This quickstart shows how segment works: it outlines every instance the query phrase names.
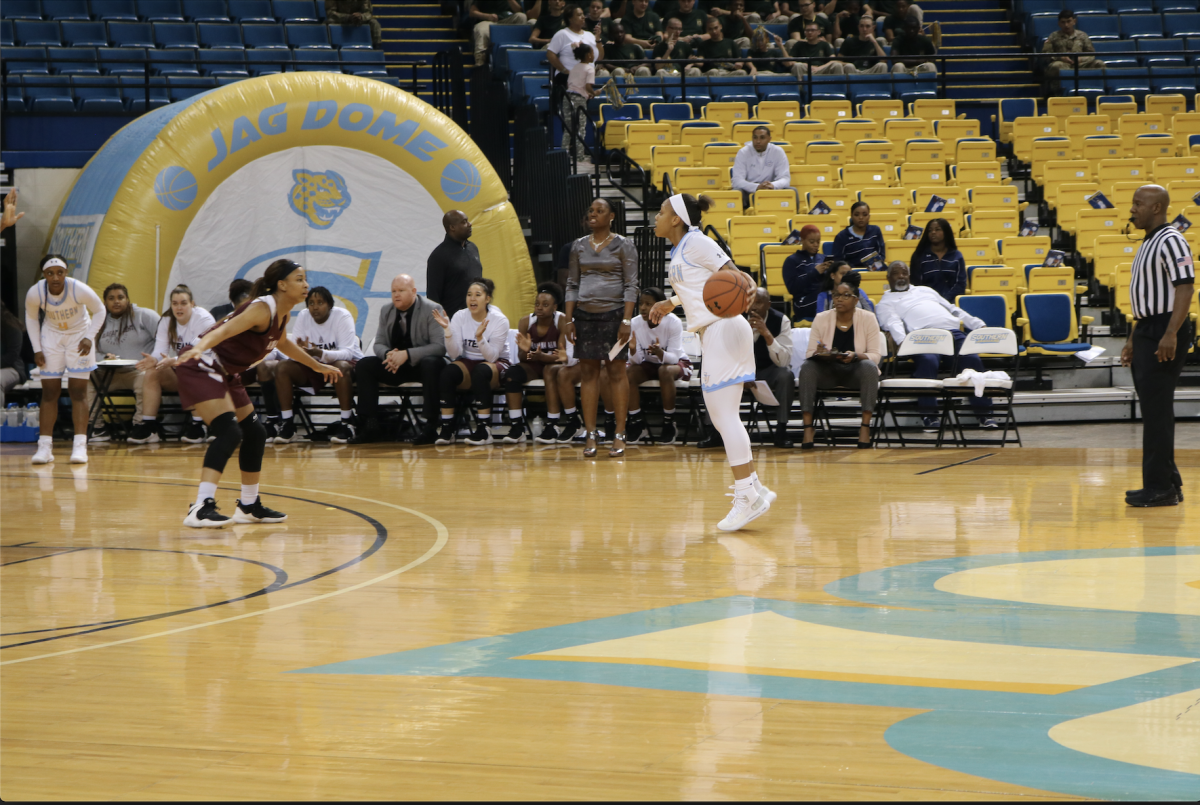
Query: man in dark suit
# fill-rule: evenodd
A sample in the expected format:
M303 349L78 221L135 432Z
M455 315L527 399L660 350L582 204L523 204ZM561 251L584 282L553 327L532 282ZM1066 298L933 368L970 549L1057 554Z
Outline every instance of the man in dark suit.
M391 284L392 305L381 310L372 354L360 360L355 367L360 428L356 444L383 440L383 431L378 412L380 385L397 386L406 382L421 382L425 424L420 434L413 440L414 444L432 444L436 437L436 426L440 420L438 406L438 383L441 370L445 365L445 340L442 328L434 321L433 312L442 306L418 295L413 277L401 273Z
M427 297L443 307L448 318L452 318L455 313L466 306L466 293L471 282L484 276L477 246L469 241L473 228L464 212L453 210L444 215L443 224L446 234L444 240L429 256L427 262Z

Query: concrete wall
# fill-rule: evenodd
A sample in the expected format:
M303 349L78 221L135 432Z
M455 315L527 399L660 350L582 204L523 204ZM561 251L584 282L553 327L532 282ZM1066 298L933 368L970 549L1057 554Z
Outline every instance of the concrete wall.
M18 299L23 300L29 287L39 279L37 275L39 263L56 214L80 169L72 168L32 168L13 170L13 181L19 192L19 211L26 213L13 230L17 245L17 259Z

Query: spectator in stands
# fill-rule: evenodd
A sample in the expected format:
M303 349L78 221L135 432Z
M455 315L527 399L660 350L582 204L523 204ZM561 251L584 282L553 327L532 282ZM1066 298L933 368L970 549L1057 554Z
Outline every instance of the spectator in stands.
M660 61L656 75L661 76L684 73L690 76L700 76L700 69L689 64L693 57L693 49L690 43L681 37L682 25L678 18L674 17L667 21L662 39L654 46L653 55L656 60L671 60L664 62Z
M952 305L957 297L965 292L967 280L965 259L956 246L953 228L945 218L935 218L928 222L913 252L911 260L911 281L915 285L931 288Z
M865 14L859 20L856 34L846 38L838 52L838 58L844 65L845 73L850 75L859 74L879 74L888 72L887 57L873 32L874 28L873 18Z
M472 0L468 16L474 23L473 30L475 65L480 67L486 63L490 49L490 29L493 24L510 25L519 25L527 23L527 16L522 12L519 0Z
M667 315L656 325L650 323L649 313L654 304L665 300L665 294L658 288L651 287L642 290L639 299L639 315L632 320L631 328L633 337L627 373L629 392L629 412L628 443L634 444L640 441L645 431L645 423L641 412L640 385L648 381L658 380L664 416L663 431L659 440L660 444L671 444L675 442L676 431L674 421L676 398L675 382L681 379L685 381L690 378L691 368L682 345L683 322L674 314Z
M25 363L21 356L25 329L23 321L12 313L7 306L0 303L0 410L5 406L5 395L13 388L27 379ZM4 224L5 229L11 224ZM0 219L1 223L6 219Z
M586 15L584 26L585 30L591 31L598 41L606 43L612 40L612 27L616 21L610 16L605 15L606 8L603 0L588 0L585 5Z
M638 256L632 240L611 232L615 214L610 202L598 197L590 206L588 216L591 234L576 241L572 249L566 291L566 336L575 346L575 355L583 365L581 392L582 412L588 435L584 456L595 456L597 443L596 425L601 363L606 360L608 377L613 389L616 424L610 457L622 456L625 448L628 387L626 375L627 347L610 359L610 352L614 346L630 339L633 313L637 300Z
M799 0L797 7L799 13L790 20L788 26L788 40L797 41L808 39L804 29L810 22L816 22L820 30L820 37L832 43L832 25L826 16L817 14L814 0Z
M5 196L3 204L3 212L0 216L0 232L15 225L16 221L23 217L25 213L16 211L16 207L18 199L18 191L14 188Z
M804 22L804 40L790 42L790 55L798 59L802 58L813 59L809 61L796 61L791 68L792 73L800 80L811 70L813 74L843 75L847 69L847 65L833 59L834 53L833 47L821 34L821 28L817 20L809 20Z
M860 1L862 0L828 0L828 2L821 3L820 13L824 13L828 18L833 19L842 11L849 11L854 5L854 13L859 14L863 14L874 17L875 13L872 5Z
M786 189L790 188L790 168L786 154L781 147L771 143L770 130L765 126L758 126L752 132L752 139L739 150L735 157L732 172L732 188L742 192L743 207L749 206L751 194L759 190Z
M433 313L445 310L435 301L418 295L413 277L401 273L391 283L391 304L381 309L372 354L359 360L354 370L358 399L358 431L354 441L360 444L384 439L384 429L379 417L380 385L398 386L406 382L421 382L425 424L423 430L412 442L417 445L434 443L438 421L438 384L445 362L446 348Z
M529 41L535 48L544 48L548 45L555 34L566 26L566 21L564 12L566 7L566 0L546 0L546 9L544 13L536 18Z
M895 261L888 268L889 290L885 292L876 310L876 316L882 329L889 333L898 346L908 332L925 328L947 329L953 337L955 357L949 361L954 374L968 368L983 372L983 363L978 355L958 355L965 337L960 324L971 330L985 326L985 322L952 305L930 288L911 285L908 267L903 262ZM912 355L914 363L913 378L936 379L943 356L928 354ZM918 406L922 413L925 432L937 432L940 428L940 418L936 416L936 399L931 396L918 397ZM972 396L970 401L983 428L996 428L996 422L991 417L991 398Z
M563 127L561 147L570 153L573 145L574 155L580 169L590 168L589 156L585 143L585 135L587 124L587 102L596 95L596 71L593 62L596 51L586 42L577 42L571 50L576 62L570 69L567 79L567 86L562 106L561 116ZM556 37L564 33L560 32Z
M141 360L144 354L152 353L160 316L148 309L139 307L131 303L126 285L114 283L105 288L102 298L106 308L106 318L96 336L95 352L99 360ZM135 397L134 423L142 422L145 372L134 366L112 368L108 389L113 390L133 390ZM89 442L105 442L111 440L107 426L102 422L93 429ZM88 384L87 404L89 412L94 410L95 384ZM95 418L89 424L97 425Z
M645 50L639 45L634 43L625 31L622 23L618 22L612 25L612 41L605 44L605 55L607 59L622 60L644 60L646 56ZM616 77L623 77L627 75L632 75L636 77L649 77L651 73L650 66L644 63L632 64L618 64L607 63L600 66L596 72L596 76L603 77L610 75Z
M716 0L708 10L711 15L723 18L738 14L742 14L750 25L757 25L768 22L783 22L793 15L789 12L781 20L780 3L770 0L750 0L744 3L737 0ZM735 11L735 7L741 7L740 11ZM728 38L735 38L728 33Z
M668 16L680 19L682 26L682 37L695 45L705 38L705 34L709 33L707 21L709 17L705 12L696 7L696 0L678 0L678 9Z
M895 38L892 47L893 72L898 74L911 73L936 73L936 66L927 59L935 55L937 51L933 43L921 33L921 25L916 16L911 14L906 19L903 33Z
M1087 34L1076 28L1077 19L1074 11L1066 9L1059 13L1058 18L1059 29L1048 36L1043 45L1042 53L1057 54L1045 69L1045 75L1048 80L1051 94L1058 94L1060 86L1059 75L1062 70L1087 69L1099 69L1104 67L1104 63L1093 55L1095 50Z
M881 263L886 259L886 247L881 229L870 223L870 207L866 202L858 201L851 205L851 224L836 235L833 244L833 258L846 261L852 268L870 267L869 263L877 261Z
M771 32L764 27L760 27L754 32L749 49L748 55L750 59L772 59L772 61L755 64L758 75L786 74L792 71L795 63L787 58L784 40L778 35Z
M664 30L663 22L655 12L649 10L649 0L631 0L630 4L631 8L621 19L621 23L631 43L641 46L645 50L654 49L662 35Z
M858 295L858 307L873 313L875 309L874 304L861 288L861 272L854 270L843 261L833 260L831 269L822 276L822 292L817 296L816 310L818 314L832 308L834 290L840 285L844 283L848 284L855 289Z
M745 11L745 0L723 0L724 5L728 7L728 10L712 7L712 18L717 19L721 25L725 39L733 42L740 49L750 49L753 32L749 18Z
M231 281L228 291L229 303L215 306L209 310L215 321L220 321L233 312L235 308L248 298L253 283L246 279L241 278Z
M885 350L885 343L875 316L857 305L858 293L850 283L843 282L835 287L833 297L834 307L818 314L814 320L808 343L806 359L800 369L798 381L804 429L801 449L812 449L814 445L813 415L817 390L840 388L859 390L862 409L858 448L870 448L870 424L877 398L881 357Z
M703 62L700 68L706 76L753 76L757 74L757 68L750 62L741 61L741 49L732 41L725 38L720 21L709 16L707 26L708 39L697 44L696 51Z
M756 370L756 380L766 382L778 403L775 415L776 426L774 440L775 447L791 448L793 443L787 436L787 427L795 379L790 367L793 348L791 322L780 312L772 308L768 291L759 287L746 314L753 332L753 346Z
M355 435L352 421L353 405L353 374L356 364L364 357L356 334L354 317L344 308L335 308L332 293L322 285L309 290L305 309L298 313L288 330L288 337L320 363L334 365L343 373L334 383L340 411L340 420L329 427L327 433L330 443L347 444ZM275 440L276 444L298 441L292 408L295 387L313 394L319 392L326 382L324 375L295 360L285 359L279 362L274 373L283 426Z
M507 369L502 377L506 393L511 430L502 440L506 443L522 443L526 438L524 415L524 385L533 380L545 380L545 369L565 359L566 339L561 326L565 315L558 309L563 301L563 289L554 282L544 282L538 287L533 314L520 318L516 337L518 362ZM542 434L552 441L557 441L558 412L553 412Z
M843 44L845 37L857 31L859 21L864 15L862 3L858 0L839 0L837 13L830 15L833 27L833 42L836 48Z
M783 280L789 293L793 298L793 307L792 318L796 323L811 322L816 314L816 301L820 291L823 276L833 268L833 264L821 250L821 230L816 225L808 224L800 229L801 248L785 260L782 269Z
M347 26L355 26L367 24L370 28L373 47L377 48L381 47L382 39L382 26L373 14L372 0L325 0L326 24L337 24Z
M570 98L569 84L571 71L579 62L575 49L577 45L584 44L590 49L594 61L603 57L603 47L592 32L584 29L586 17L581 7L571 6L564 15L567 25L555 34L546 48L548 59L554 70L554 81L551 93L551 103L556 104L564 124L562 147L567 149L572 135L566 124L570 121L574 103ZM583 146L581 137L576 137L576 148L582 150Z
M915 15L919 24L923 24L923 12L919 5L913 4L908 0L895 0L894 4L877 2L874 6L876 11L887 14L884 21L883 30L886 41L891 44L896 37L904 32L906 20L909 16ZM891 10L887 12L886 7L891 5Z
M470 239L473 229L465 213L458 210L451 210L444 215L442 221L446 235L442 243L433 250L427 260L426 284L428 298L444 308L451 318L465 304L466 290L472 281L481 277L483 273L478 248Z
M441 410L441 428L435 443L439 445L453 444L456 436L454 421L458 391L470 390L475 402L475 424L465 442L472 445L484 445L494 443L490 427L492 399L511 360L509 352L509 322L506 316L491 304L495 285L490 279L482 278L471 283L467 295L467 306L449 320L439 308L432 312L436 323L443 328L447 355L453 361L441 370L440 384Z

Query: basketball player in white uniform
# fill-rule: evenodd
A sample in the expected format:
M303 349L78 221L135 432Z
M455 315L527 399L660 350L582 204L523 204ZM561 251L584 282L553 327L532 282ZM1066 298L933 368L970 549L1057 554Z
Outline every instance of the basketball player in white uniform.
M88 412L86 393L91 372L96 368L94 344L96 335L105 320L106 310L98 295L84 283L69 277L66 261L60 255L49 255L42 260L41 270L44 278L31 287L26 296L26 327L40 372L42 390L37 451L32 459L32 464L46 464L53 461L52 436L57 414L62 378L66 375L71 399L74 434L71 463L86 465ZM44 320L39 323L39 313L44 313Z
M656 217L656 235L670 240L673 245L669 270L669 280L675 295L650 309L650 319L655 325L679 305L683 306L689 331L699 333L701 340L701 381L705 403L714 426L721 435L734 477L734 505L730 512L717 526L721 531L736 531L767 512L776 495L759 480L754 468L750 438L739 415L744 384L756 380L752 330L744 316L720 318L708 310L703 301L704 282L716 271L739 271L715 242L701 232L698 225L710 202L706 195L697 199L688 194L677 194L666 199Z

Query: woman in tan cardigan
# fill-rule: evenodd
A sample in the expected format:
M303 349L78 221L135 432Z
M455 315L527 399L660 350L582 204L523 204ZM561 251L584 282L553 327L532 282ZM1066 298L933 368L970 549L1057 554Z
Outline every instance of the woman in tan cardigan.
M812 449L814 445L813 413L818 389L848 388L859 390L862 408L862 419L858 447L863 449L871 447L870 424L877 397L880 359L885 346L875 315L858 307L858 292L848 283L843 282L833 290L833 308L817 314L812 323L806 358L799 372L799 394L803 414L804 434L801 449Z

